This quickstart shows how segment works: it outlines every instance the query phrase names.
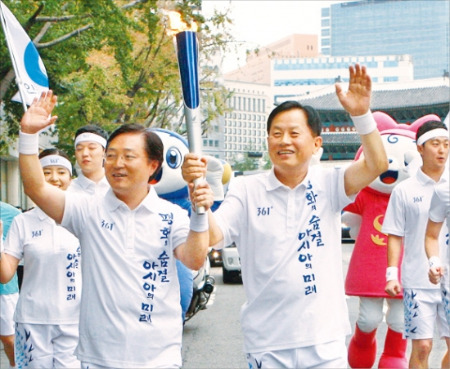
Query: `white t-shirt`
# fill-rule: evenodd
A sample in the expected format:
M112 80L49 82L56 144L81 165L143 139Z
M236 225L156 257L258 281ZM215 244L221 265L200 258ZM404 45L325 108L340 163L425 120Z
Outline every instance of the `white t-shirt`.
M428 278L428 261L426 256L424 244L425 234L431 200L436 182L419 169L416 174L397 185L392 192L386 212L382 228L383 233L390 234L403 237L404 253L402 264L402 274L401 281L404 288L436 289L440 287L431 283ZM446 225L444 225L441 231L439 244L441 245L444 241L443 237L448 233ZM439 183L448 183L444 175L442 176ZM441 249L441 259L444 251Z
M440 249L445 247L447 251L443 259L441 259L443 264L445 265L445 275L441 282L443 284L450 285L450 249L449 234L448 230L450 229L450 190L449 183L443 182L435 187L430 206L429 217L432 221L437 222L443 222L446 220L447 229L447 233L444 242L439 245Z
M83 173L80 173L79 176L72 181L68 189L68 191L87 194L93 195L94 194L99 195L103 195L107 192L110 186L105 176L97 183L84 176Z
M181 366L181 350L182 328L179 283L173 250L185 242L189 229L189 219L186 211L175 205L158 197L152 187L148 195L136 209L131 210L109 190L105 196L79 196L75 193L67 193L62 225L79 237L82 255L83 287L80 321L80 338L76 353L79 360L109 367L126 368L140 368Z
M340 213L343 207L353 200L345 195L344 184L344 169L325 169L315 166L310 168L307 177L294 190L280 183L273 172L253 175L235 180L224 201L214 215L224 235L224 246L236 242L241 261L243 282L247 299L241 310L241 324L244 336L245 352L256 352L287 349L313 345L340 339L351 332L345 297L342 264Z
M21 214L14 218L6 240L5 251L19 260L23 258L24 270L22 285L14 318L16 322L34 324L78 324L81 293L81 274L79 241L75 236L62 227L58 225L39 208Z

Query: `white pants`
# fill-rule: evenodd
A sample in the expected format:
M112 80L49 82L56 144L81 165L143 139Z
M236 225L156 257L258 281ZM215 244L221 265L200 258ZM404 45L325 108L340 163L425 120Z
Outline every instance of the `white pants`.
M391 329L397 332L403 332L404 324L403 299L392 299L360 297L359 309L359 313L357 321L357 324L361 331L366 333L371 332L379 326L383 319L384 312L383 311L384 300L386 300L388 308L386 315L386 323Z
M78 324L68 324L56 325L36 324L16 323L15 354L16 367L19 369L26 368L46 369L57 368L80 368L80 363L75 356L74 352L78 342Z
M332 368L334 369L347 368L347 349L345 343L345 337L341 340L310 346L291 349L257 353L247 353L247 361L250 369L265 368L318 368Z

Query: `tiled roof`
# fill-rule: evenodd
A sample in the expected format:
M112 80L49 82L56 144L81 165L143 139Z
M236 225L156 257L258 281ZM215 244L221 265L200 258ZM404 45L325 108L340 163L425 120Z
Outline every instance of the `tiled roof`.
M361 143L360 137L358 133L356 132L323 132L322 131L321 136L323 139L323 144L325 145L336 144L356 144L360 145Z
M376 110L402 108L447 104L450 103L450 86L433 86L431 87L414 88L410 89L376 91L372 91L371 109ZM320 96L311 98L307 97L302 97L298 99L302 104L310 105L319 110L343 110L335 93L333 92Z

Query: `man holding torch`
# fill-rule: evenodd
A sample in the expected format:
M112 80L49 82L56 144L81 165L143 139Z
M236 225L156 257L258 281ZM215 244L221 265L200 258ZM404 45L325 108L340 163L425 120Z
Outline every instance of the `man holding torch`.
M179 287L175 259L179 259L188 267L195 270L202 266L208 252L209 240L207 216L194 214L189 219L186 211L158 197L153 187L148 185L149 181L158 174L163 158L163 145L157 134L135 124L123 124L111 134L106 143L105 174L111 188L102 196L65 192L45 182L39 166L38 151L38 132L56 121L57 116L51 116L57 98L49 91L33 102L21 121L21 130L19 140L19 161L25 192L45 213L79 238L81 247L83 292L80 307L79 342L75 353L82 364L82 368L181 368L182 325ZM208 183L198 185L192 196L193 203L208 210L213 203L213 196Z
M267 126L269 155L273 164L271 172L244 177L229 188L226 198L216 212L208 212L211 245L219 248L235 242L240 256L243 282L247 299L241 311L241 324L249 368L347 368L346 335L351 333L343 282L340 218L342 210L358 192L388 168L386 153L370 110L371 80L364 66L349 66L350 75L348 92L344 92L340 85L336 85L337 96L343 107L350 115L361 138L364 153L359 160L339 169L310 166L311 157L319 150L322 144L320 119L316 111L295 101L288 101L276 107L269 116ZM183 166L183 176L189 183L203 175L205 160L194 154L187 154Z

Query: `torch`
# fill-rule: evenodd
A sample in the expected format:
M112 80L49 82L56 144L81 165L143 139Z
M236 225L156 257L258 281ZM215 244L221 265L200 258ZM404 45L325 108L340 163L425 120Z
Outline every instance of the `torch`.
M180 14L176 12L169 12L171 34L175 36L175 46L177 51L177 55L182 87L184 104L184 109L189 147L189 152L201 155L202 150L201 135L201 121L199 105L198 46L195 22L193 29L188 29L186 23L182 22ZM204 214L205 210L202 206L195 209L198 214ZM194 181L195 187L201 180L200 178Z

